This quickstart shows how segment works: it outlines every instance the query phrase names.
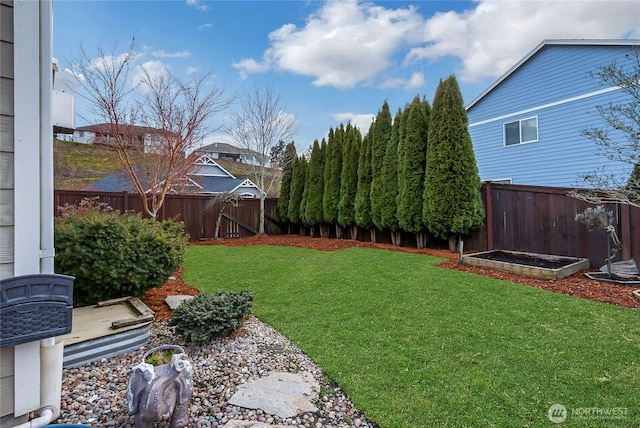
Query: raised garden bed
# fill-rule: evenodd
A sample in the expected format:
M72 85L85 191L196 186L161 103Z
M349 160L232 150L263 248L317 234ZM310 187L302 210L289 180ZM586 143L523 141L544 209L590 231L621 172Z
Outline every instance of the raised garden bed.
M461 262L468 265L494 269L505 271L529 277L541 279L554 279L566 277L580 270L590 268L590 263L589 259L522 252L503 250L493 250L465 255L461 256Z

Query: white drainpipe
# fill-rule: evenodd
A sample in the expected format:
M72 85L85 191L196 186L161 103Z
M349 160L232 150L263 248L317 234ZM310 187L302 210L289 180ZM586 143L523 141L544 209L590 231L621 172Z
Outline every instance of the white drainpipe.
M52 121L53 57L52 4L51 0L40 1L39 11L40 16L40 157L40 273L54 273L53 256L54 258L53 187L53 125ZM40 404L41 408L37 411L38 417L17 427L20 428L33 428L45 426L60 416L60 408L64 346L62 342L56 343L54 337L40 340Z

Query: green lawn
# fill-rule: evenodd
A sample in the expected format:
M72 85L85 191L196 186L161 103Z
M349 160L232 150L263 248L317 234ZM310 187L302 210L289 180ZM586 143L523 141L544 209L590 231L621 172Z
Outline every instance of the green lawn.
M511 427L555 426L546 416L550 406L557 403L566 406L569 416L561 426L640 426L640 311L595 302L434 266L440 259L415 254L360 248L326 252L289 247L252 247L189 246L184 266L184 280L202 291L213 292L223 289L255 291L253 313L297 344L343 388L366 415L384 428L487 426ZM595 418L590 408L626 414L620 419Z

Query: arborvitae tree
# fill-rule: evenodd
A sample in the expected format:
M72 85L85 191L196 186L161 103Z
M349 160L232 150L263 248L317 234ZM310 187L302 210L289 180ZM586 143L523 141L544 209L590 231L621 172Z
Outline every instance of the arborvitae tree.
M471 140L468 130L468 119L456 77L452 74L444 82L440 81L435 95L428 135L427 161L424 196L424 221L431 233L445 239L449 239L450 249L455 252L456 237L469 234L483 226L484 210L480 194L481 185Z
M323 195L323 172L324 168L321 150L317 139L315 140L312 147L308 169L309 180L308 183L308 190L305 214L303 219L304 223L313 228L318 225L323 221L323 205L322 201ZM313 235L313 231L310 233Z
M367 133L363 138L358 163L358 181L355 202L355 218L357 226L366 229L371 229L373 225L371 218L370 190L371 186L371 135L374 124L372 123Z
M353 227L355 224L355 202L358 178L358 165L360 149L362 138L360 131L349 123L346 128L343 149L343 158L340 188L340 200L338 206L338 222L342 227L352 227L351 239L357 239L357 227Z
M399 132L401 119L401 112L399 111L396 115L393 123L391 137L388 141L383 162L381 186L382 191L380 195L380 219L379 228L389 230L392 235L392 243L396 245L400 245L398 231L397 208L398 179L397 175L398 149Z
M304 184L301 203L300 206L300 217L301 223L306 226L308 225L307 220L307 213L309 194L310 187L309 184L309 163L305 157L304 170ZM313 228L310 233L313 235Z
M399 210L400 196L400 192L404 185L403 181L405 177L404 167L405 169L405 150L406 140L405 136L406 132L406 124L410 105L406 105L404 110L397 109L396 118L400 117L399 124L397 156L397 179L398 193L396 200L397 207Z
M305 157L303 154L302 157L296 159L294 163L293 173L292 177L289 204L287 213L287 217L292 224L301 224L301 205L305 183L306 167L307 162Z
M371 138L371 171L372 175L371 192L371 214L374 225L381 229L382 225L381 215L383 204L383 196L384 188L382 172L386 150L392 133L392 119L387 101L385 101L375 120L373 131Z
M345 132L344 127L341 123L333 134L333 138L329 135L330 138L327 147L329 159L325 165L325 180L323 204L324 222L330 225L332 224L336 225L336 237L340 238L341 236L337 222L338 218L338 205L340 198L340 186L342 167L342 149Z
M297 158L297 153L294 141L288 144L287 144L281 157L282 163L282 174L279 198L277 204L278 210L280 217L283 222L289 222L288 211L291 188L291 183L293 175L294 164Z
M397 201L398 205L398 217L400 228L408 232L416 234L416 241L419 249L426 244L426 237L423 232L425 228L423 220L423 197L425 177L425 170L427 151L427 143L429 118L425 112L429 112L429 106L427 100L421 101L417 95L404 115L405 135L403 149L403 156L399 161L402 165L399 169L399 189Z

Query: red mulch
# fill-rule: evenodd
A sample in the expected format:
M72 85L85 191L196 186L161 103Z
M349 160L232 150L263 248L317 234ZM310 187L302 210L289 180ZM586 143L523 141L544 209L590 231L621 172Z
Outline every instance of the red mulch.
M553 280L544 280L534 279L500 271L463 265L457 262L457 254L453 254L447 250L406 248L391 245L343 239L315 238L297 235L257 235L253 237L237 239L221 239L199 242L191 245L213 245L236 246L269 245L290 246L329 251L355 246L362 247L383 249L430 255L449 259L438 265L444 268L460 270L498 279L506 280L556 292L630 308L640 309L640 299L631 293L638 287L631 287L592 280L584 276L582 271L565 278ZM157 320L166 320L170 318L172 312L164 301L168 295L198 295L198 290L182 281L182 268L179 268L174 275L175 279L169 279L162 287L149 290L141 299L155 312Z

